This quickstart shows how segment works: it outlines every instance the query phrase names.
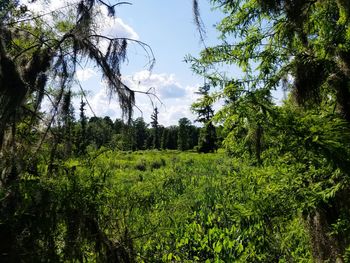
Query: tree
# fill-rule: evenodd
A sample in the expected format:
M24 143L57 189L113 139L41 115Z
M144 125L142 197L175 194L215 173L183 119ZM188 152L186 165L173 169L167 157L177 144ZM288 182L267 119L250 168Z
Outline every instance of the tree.
M104 123L109 127L112 129L114 128L114 124L110 117L109 116L105 116L103 119Z
M74 141L73 136L74 113L74 109L71 103L72 97L72 93L69 89L63 96L63 102L61 106L60 114L59 114L62 124L58 125L62 125L63 139L65 147L65 156L70 156L72 152L73 142Z
M202 96L195 102L191 106L191 110L199 115L196 121L203 123L203 127L200 131L198 146L198 151L206 153L211 152L217 149L216 140L217 142L216 133L216 129L212 122L212 118L214 114L214 110L212 108L212 99L209 95L210 86L206 84L204 86L199 88L198 94Z
M118 117L114 122L113 124L114 132L118 134L120 134L122 132L123 128L125 125L122 119L118 119Z
M200 87L198 92L195 93L201 96L196 102L191 105L191 110L196 113L197 113L198 116L196 120L197 121L201 123L205 123L210 122L214 114L214 110L212 108L212 98L213 97L209 96L210 87L209 85L205 83L204 86Z
M136 145L135 138L136 140L134 126L133 127L132 122L127 122L123 127L122 132L120 136L121 142L121 146L119 149L126 151L131 151L136 149Z
M317 122L322 128L325 123L333 124L334 137L333 143L324 139L332 137L332 128L324 128L330 134L314 137L315 141L309 145L303 145L304 156L309 156L309 160L298 160L298 164L302 166L312 163L317 167L321 158L332 167L328 174L333 174L338 169L346 178L348 173L340 163L335 145L340 146L342 139L347 146L347 132L341 137L338 129L345 131L350 121L350 70L350 36L349 32L350 5L348 1L325 0L327 1L313 0L298 1L288 0L277 1L251 0L232 1L224 0L211 1L223 10L225 17L217 27L221 33L222 44L204 49L199 59L188 58L196 72L204 75L211 81L211 85L224 87L218 97L230 98L228 102L217 115L229 132L225 142L229 147L240 138L247 138L246 142L255 141L256 158L259 163L263 162L261 155L271 156L267 162L278 160L281 155L272 156L267 153L272 151L271 147L287 149L277 142L269 141L270 146L262 143L263 134L270 133L273 126L277 126L287 134L295 134L294 141L284 141L292 149L296 142L308 141L309 130L301 128L297 120L292 127L277 117L279 113L279 107L272 107L271 91L283 88L287 89L292 95L290 99L299 105L305 114L299 121L308 119L310 123ZM324 187L334 194L326 200L313 203L314 209L306 208L302 211L309 226L314 258L318 262L337 260L343 262L342 257L350 243L349 239L343 234L332 235L332 226L338 222L344 222L344 214L349 215L349 210L345 204L350 200L339 188L350 190L349 184L340 179L341 183L335 183ZM299 187L313 194L315 184L323 184L327 179L319 181L311 176L307 170L298 175L298 178L307 178L308 183ZM220 73L219 67L222 63L238 65L242 70L242 77L231 76ZM320 139L329 152L320 151L321 156L315 151ZM289 112L282 113L292 119L301 113L288 107ZM195 13L197 25L201 26L197 8ZM287 126L281 127L278 122L279 120ZM346 122L339 121L339 114ZM315 115L315 110L324 114ZM194 1L195 11L198 3ZM314 131L319 128L308 127ZM204 73L203 68L210 69ZM342 150L345 156L350 156ZM319 160L311 156L318 156ZM325 165L322 169L327 170Z
M1 24L0 31L3 37L0 46L1 67L0 116L0 142L4 140L4 134L12 124L20 122L23 115L30 113L35 117L44 97L50 94L47 83L51 80L55 82L51 86L56 90L57 98L53 104L53 114L57 113L58 105L62 103L65 91L69 90L76 71L77 65L84 59L92 60L100 69L111 92L117 94L122 109L130 118L134 101L134 92L121 81L120 67L126 56L126 50L129 43L134 42L140 44L151 56L152 52L147 45L139 41L117 37L111 38L98 34L95 26L96 8L101 5L107 8L110 15L114 15L114 8L125 2L114 5L108 5L103 1L98 0L94 1L81 0L77 5L67 6L64 11L58 10L43 16L37 16L29 11L24 5L19 5L18 1L10 1L2 3L0 20ZM106 44L107 50L102 50L101 41ZM72 15L76 11L77 16Z
M140 117L133 121L134 130L135 142L136 151L137 150L144 150L146 146L146 142L148 135L147 125L144 121L142 117Z
M79 111L79 117L80 115L79 124L80 125L79 128L78 133L77 150L78 154L85 154L86 152L86 148L88 144L87 131L87 118L85 114L85 109L86 103L81 99Z
M172 126L170 126L164 129L164 131L167 131L167 136L165 136L163 137L164 141L164 145L165 144L167 149L171 149L173 150L178 149L177 143L178 141L178 127L174 125Z
M178 122L178 128L177 141L178 149L182 151L184 151L190 149L190 129L191 123L189 119L185 118L181 118Z
M198 142L198 151L203 153L214 152L218 147L217 148L216 137L216 128L212 123L211 121L209 122L204 124L204 128L203 126L200 130Z
M107 146L110 142L112 138L113 131L108 122L105 122L104 118L96 117L91 117L89 120L87 127L87 137L90 145L94 146L97 150L103 146Z
M165 150L166 149L168 148L169 135L169 131L168 128L165 127L165 129L164 127L162 132L161 139L161 149Z
M83 218L76 215L76 203L69 198L62 198L63 192L55 192L55 183L61 174L66 174L66 183L74 185L73 193L78 195L84 186L76 184L74 169L63 169L64 162L55 162L57 141L57 122L61 121L65 127L65 137L71 137L71 117L70 112L71 92L77 67L84 64L84 60L90 61L99 68L111 94L116 94L124 114L130 120L134 101L134 92L122 82L120 68L126 57L127 46L131 43L137 43L152 57L152 50L142 42L117 36L109 37L99 34L96 21L99 8L107 8L109 15L113 15L116 7L127 2L118 2L113 5L100 0L82 0L58 10L42 15L35 14L19 1L0 1L0 154L1 184L0 188L1 196L0 253L1 261L10 262L30 261L35 262L45 260L50 261L83 260L82 248L89 244L95 244L94 252L101 261L106 261L107 255L109 261L119 262L130 261L130 256L105 235L99 223L100 217L94 202L85 209ZM47 169L42 168L30 187L25 179L32 168L40 158L48 162ZM44 97L53 104L49 115L43 118L40 110ZM42 139L31 143L22 143L24 139L34 137L30 135L35 128ZM56 238L58 226L66 230L62 232L59 246ZM88 129L98 125L99 120L90 121ZM45 187L45 181L53 181L52 187ZM55 193L60 193L54 199L45 199ZM70 144L67 140L66 151L70 153ZM56 207L67 208L64 212L56 210ZM64 255L59 258L58 245ZM109 140L105 139L97 144L103 144ZM25 123L27 129L19 129ZM29 196L36 196L39 198L26 198ZM60 120L61 112L65 117ZM107 134L101 132L101 138Z
M158 116L159 112L157 107L155 107L153 112L151 116L152 122L151 121L151 126L153 130L153 148L155 149L159 149L160 147L160 134L159 129Z
M130 119L134 102L134 92L121 81L120 67L126 57L126 51L128 44L134 42L140 44L150 56L152 52L147 45L139 41L118 37L110 38L97 33L95 20L97 16L96 10L101 5L108 9L110 15L114 15L114 8L124 2L113 5L108 5L103 1L98 0L94 1L82 0L77 4L66 6L64 12L60 10L41 16L31 13L24 5L20 5L18 1L9 1L1 4L0 30L2 37L0 45L0 150L15 149L14 145L16 140L15 126L28 116L32 116L33 120L38 120L38 113L42 102L45 96L52 102L52 116L49 121L44 136L48 134L59 110L63 107L72 85L77 67L84 60L90 60L99 67L111 93L116 93L123 111ZM28 131L38 122L32 121ZM101 48L107 46L106 51Z

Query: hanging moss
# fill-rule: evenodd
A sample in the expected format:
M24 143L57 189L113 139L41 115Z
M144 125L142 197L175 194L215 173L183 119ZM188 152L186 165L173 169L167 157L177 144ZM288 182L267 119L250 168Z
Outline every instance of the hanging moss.
M297 102L301 105L318 104L320 103L322 98L320 93L322 84L325 80L326 76L326 70L325 63L321 60L316 59L308 54L301 54L295 58L294 63L294 88L293 93L295 97Z

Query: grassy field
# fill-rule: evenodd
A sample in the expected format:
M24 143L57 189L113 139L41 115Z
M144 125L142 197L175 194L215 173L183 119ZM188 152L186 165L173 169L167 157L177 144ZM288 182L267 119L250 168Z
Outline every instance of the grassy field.
M98 224L108 238L120 246L124 252L136 258L138 262L291 262L310 262L308 239L299 215L290 211L293 204L285 190L286 181L281 181L280 175L271 173L268 168L256 169L227 156L223 153L207 154L200 154L193 152L158 151L120 152L99 150L83 160L72 160L64 164L69 176L64 175L57 191L70 198L70 204L80 210L71 213L77 217L81 213L98 215ZM87 248L82 254L93 261L96 255Z

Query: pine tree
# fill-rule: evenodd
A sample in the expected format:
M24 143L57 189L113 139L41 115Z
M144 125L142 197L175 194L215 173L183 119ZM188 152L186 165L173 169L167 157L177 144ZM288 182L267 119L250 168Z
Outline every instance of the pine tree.
M349 154L340 145L348 145L348 126L350 122L350 51L349 47L350 39L349 29L350 23L350 2L342 0L282 0L278 1L254 0L231 1L227 0L213 0L212 3L223 10L225 17L218 25L223 41L219 45L205 48L199 59L189 58L195 71L208 77L212 85L223 87L218 97L230 99L217 116L224 124L227 136L223 144L235 151L240 148L245 157L245 152L250 151L260 166L266 162L277 162L281 158L280 164L288 163L286 171L297 170L292 181L303 181L295 189L287 188L290 194L294 192L304 192L305 199L296 204L302 213L308 227L314 262L343 262L350 244L348 225L350 213L348 205L350 198L347 194L350 190L349 184L342 181L349 176L348 162ZM290 92L290 102L293 106L284 111L281 118L277 119L279 108L273 105L271 92L283 88ZM240 66L242 74L228 79L226 74L217 74L223 64ZM267 134L272 131L274 126L279 127L274 132L287 139L281 143L274 137L268 138ZM197 25L201 27L197 0L193 0ZM339 231L335 231L333 227L341 222L348 226ZM306 195L323 196L318 201L306 199ZM331 174L342 173L337 180L330 183ZM268 160L263 160L262 156L267 156L274 151L279 153ZM319 185L332 195L325 194L321 189L314 190ZM210 68L211 72L203 72L203 68ZM339 152L343 152L345 159L339 156ZM265 144L263 139L267 139L270 145ZM295 167L306 167L305 171ZM338 134L341 129L344 138ZM339 121L339 115L344 119ZM295 154L300 151L300 156Z
M190 132L189 134L190 129L189 128L191 124L190 120L186 118L182 118L177 122L179 123L178 126L177 141L177 145L179 150L184 151L190 149L190 144L189 140Z
M160 147L160 140L159 129L158 116L159 112L157 107L155 107L153 112L151 116L152 122L151 121L151 126L153 130L153 148L155 149L159 149Z
M168 149L169 132L168 128L163 128L161 139L161 149L166 150L164 149Z
M197 113L198 117L195 121L202 123L203 127L201 128L199 137L198 146L198 151L206 153L215 151L217 148L217 142L216 129L212 122L212 118L214 114L214 110L212 108L212 99L209 94L210 87L208 84L204 84L204 86L199 88L198 94L201 96L196 102L192 104L191 109L193 112Z
M88 143L87 134L87 118L85 114L85 109L86 103L81 99L79 111L80 120L79 118L80 128L78 138L78 145L77 150L78 154L85 154Z
M148 134L147 132L147 128L148 124L145 123L142 117L140 117L133 121L134 130L135 144L136 150L144 150L146 146L146 142Z
M73 133L74 113L74 109L71 103L72 99L72 94L71 90L68 90L63 96L63 102L61 107L60 116L60 117L62 124L63 139L65 150L65 156L67 157L71 155L72 151L72 145L74 140L73 137Z

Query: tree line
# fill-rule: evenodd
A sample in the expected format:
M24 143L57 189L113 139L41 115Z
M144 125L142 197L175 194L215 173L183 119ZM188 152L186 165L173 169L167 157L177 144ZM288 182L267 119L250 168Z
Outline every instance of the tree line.
M142 117L139 117L128 122L126 122L118 118L113 122L110 117L106 116L107 117L92 117L88 119L85 128L80 121L76 121L73 128L76 136L71 139L75 140L78 144L83 144L87 147L89 146L97 149L102 147L106 147L126 151L130 151L154 149L170 149L187 150L192 149L198 145L198 140L199 128L191 124L190 120L186 118L179 119L179 125L174 125L169 127L165 127L161 125L152 126L146 123Z
M79 110L79 120L75 120L74 108L71 103L72 93L69 91L63 95L63 102L58 111L57 120L52 128L53 134L56 134L57 140L66 145L64 148L69 150L66 156L73 154L86 154L88 146L97 149L104 147L126 151L130 151L156 149L164 149L185 151L194 149L199 152L207 153L216 151L220 143L217 133L221 131L221 127L215 127L212 122L214 114L213 105L213 101L209 95L210 86L206 84L202 87L200 87L197 93L200 97L193 104L191 108L192 112L198 116L195 121L202 124L202 128L193 125L189 119L185 117L178 120L178 125L165 127L158 122L159 109L155 107L151 115L151 121L148 125L141 116L135 119L130 118L126 122L122 119L117 119L113 122L108 116L86 118L85 109L87 103L81 100Z

